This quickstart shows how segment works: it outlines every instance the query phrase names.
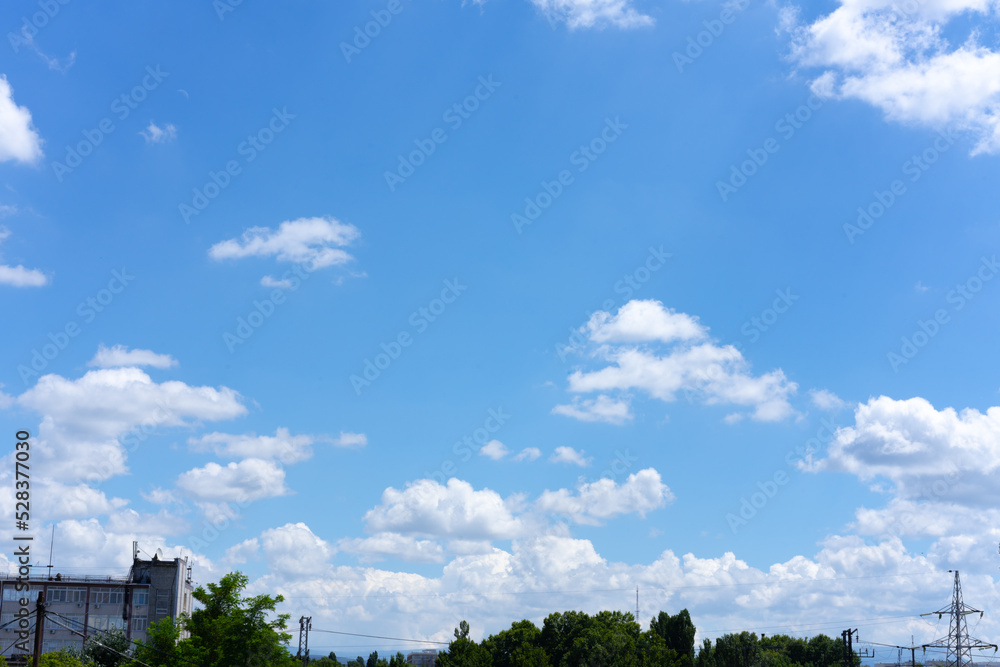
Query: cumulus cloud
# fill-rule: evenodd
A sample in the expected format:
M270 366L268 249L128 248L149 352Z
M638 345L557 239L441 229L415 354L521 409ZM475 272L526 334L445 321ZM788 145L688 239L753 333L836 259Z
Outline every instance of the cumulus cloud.
M209 251L209 256L216 260L237 259L248 257L275 257L278 261L302 263L312 270L344 264L352 260L352 256L343 249L360 236L359 230L354 226L329 217L314 217L282 222L276 231L266 227L253 227L244 232L240 238L223 241L212 246Z
M924 398L896 400L882 395L856 407L854 426L839 429L826 457L812 465L813 469L849 472L866 481L887 480L895 497L903 500L918 501L927 500L956 502L971 507L994 507L1000 499L1000 490L996 488L995 475L1000 466L1000 407L991 407L984 413L974 409L965 409L959 412L952 408L937 410Z
M26 268L22 265L12 266L0 264L0 284L3 284L15 287L38 287L47 285L50 281L49 277L37 269L30 269ZM9 230L6 227L0 226L0 244L10 236ZM2 132L0 132L0 145L2 145ZM0 104L0 111L2 111L2 104ZM0 123L2 123L2 118L0 118Z
M502 442L494 439L489 441L483 445L479 451L480 456L485 456L495 461L500 460L509 454L510 452Z
M567 446L561 446L556 448L549 460L554 463L563 463L585 467L589 466L593 459L584 456L584 451L578 451L571 447Z
M285 524L281 527L265 530L261 535L259 541L261 551L271 571L285 576L298 577L310 577L327 570L328 561L335 551L328 543L320 538L303 522Z
M523 533L523 522L515 517L501 496L490 489L476 490L467 482L452 477L445 486L428 479L417 480L401 491L390 487L383 492L381 504L364 514L365 525L371 533L393 532L425 537L440 537L464 539L507 539Z
M535 504L536 508L544 513L565 516L576 523L598 525L604 520L623 514L636 513L644 517L647 512L663 507L675 498L669 488L662 482L660 474L652 467L630 475L621 486L611 479L605 478L578 486L575 492L564 489L543 492Z
M131 366L135 367L148 366L160 369L165 369L177 365L177 361L172 356L165 354L158 354L148 350L139 349L129 350L126 346L118 345L109 348L101 343L95 356L88 362L87 366L104 368L127 367Z
M46 473L55 480L103 480L126 471L126 447L135 445L158 427L180 427L203 421L229 420L247 413L239 394L226 387L191 386L179 381L155 382L139 368L129 367L93 370L78 379L69 379L53 374L42 376L35 385L16 399L17 404L42 415L38 431L39 446L36 456L44 462Z
M12 88L5 75L0 74L0 162L15 161L31 164L36 163L42 158L41 140L32 123L31 113L26 107L17 105L14 101Z
M857 99L880 109L889 120L939 129L963 129L971 132L977 143L973 152L1000 152L1000 53L984 38L980 27L988 27L995 18L995 5L983 0L934 0L897 2L893 0L840 0L833 12L804 23L795 7L784 10L783 23L791 35L791 58L802 67L820 70L811 83L814 93L836 99Z
M698 318L664 307L662 303L654 300L631 300L621 307L617 314L613 315L605 311L599 311L593 314L584 328L592 341L599 343L631 343L656 341L666 343L704 339L707 335L707 329L698 323Z
M346 538L339 541L337 545L340 551L359 555L362 561L373 562L389 557L408 562L443 562L445 558L444 551L440 545L431 540L422 540L411 537L389 532L384 532L365 538Z
M554 412L584 420L623 423L629 415L624 399L609 397L606 392L640 390L659 400L672 403L679 393L709 405L736 405L751 408L750 417L760 421L780 421L794 414L788 398L797 391L797 385L787 379L780 369L756 377L741 352L731 345L722 346L704 339L708 332L692 317L672 311L658 301L630 302L619 309L615 316L603 311L596 313L585 328L595 348L592 355L610 365L593 371L577 370L569 376L569 391L579 394L602 392L593 402L557 406ZM653 343L670 346L660 352Z
M312 445L318 440L312 435L291 435L288 428L278 427L274 436L250 434L235 435L216 432L197 437L191 437L188 441L194 450L207 451L214 451L216 455L228 458L255 458L272 460L276 459L288 464L306 460L312 456Z
M177 130L175 126L169 123L162 127L158 126L152 120L144 130L139 132L148 144L164 143L175 139L177 135Z
M571 29L613 27L627 29L654 25L654 19L636 10L630 0L532 0L533 4L552 22L563 22Z
M196 468L181 474L177 480L177 487L193 499L210 503L245 502L284 495L288 492L284 485L285 471L274 462L261 459L250 458L237 462L231 462L224 466L211 462L200 468Z

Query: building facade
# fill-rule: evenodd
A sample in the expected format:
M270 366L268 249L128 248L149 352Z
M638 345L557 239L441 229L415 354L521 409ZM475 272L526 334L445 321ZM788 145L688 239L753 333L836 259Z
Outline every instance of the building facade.
M135 559L127 577L106 577L94 576L70 577L59 575L28 578L28 590L17 590L18 578L9 575L0 578L0 650L5 657L25 655L25 644L20 638L26 628L30 634L26 646L29 654L34 645L37 594L44 592L45 612L42 629L42 653L67 648L81 648L87 636L107 630L120 629L132 640L145 641L147 628L150 623L191 613L193 606L193 588L187 559L161 560L155 557L150 560ZM22 610L21 598L28 600L27 617Z

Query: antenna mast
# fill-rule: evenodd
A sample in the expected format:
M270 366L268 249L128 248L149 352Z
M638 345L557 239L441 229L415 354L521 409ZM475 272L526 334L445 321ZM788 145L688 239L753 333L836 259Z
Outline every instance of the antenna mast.
M967 626L966 615L978 613L983 617L983 611L970 607L964 603L962 593L960 579L958 570L948 570L954 573L954 581L953 598L951 604L935 612L921 614L924 616L936 614L940 620L946 614L950 616L949 629L948 635L933 642L923 645L924 649L931 647L947 649L946 667L969 667L973 664L971 656L972 650L977 649L993 648L995 653L998 649L997 645L984 642L969 635Z

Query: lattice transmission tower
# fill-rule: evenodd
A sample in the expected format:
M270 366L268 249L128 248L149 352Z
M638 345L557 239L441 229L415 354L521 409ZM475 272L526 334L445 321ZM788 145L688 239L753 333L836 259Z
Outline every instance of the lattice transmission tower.
M981 618L984 612L964 604L958 570L948 570L954 573L954 590L951 604L935 612L921 614L924 616L936 614L940 620L944 615L950 615L949 632L947 636L927 644L923 644L921 648L945 648L947 652L946 663L948 667L969 667L973 663L971 655L972 651L991 648L996 652L998 647L994 644L990 644L969 635L966 620L966 616L979 613Z

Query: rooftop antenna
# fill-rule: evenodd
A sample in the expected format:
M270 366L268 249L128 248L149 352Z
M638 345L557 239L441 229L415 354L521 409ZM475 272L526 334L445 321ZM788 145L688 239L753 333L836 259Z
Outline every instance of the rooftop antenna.
M54 539L55 525L53 522L50 544L50 555L48 567L48 579L52 580L51 572L52 566L52 560L54 544Z

